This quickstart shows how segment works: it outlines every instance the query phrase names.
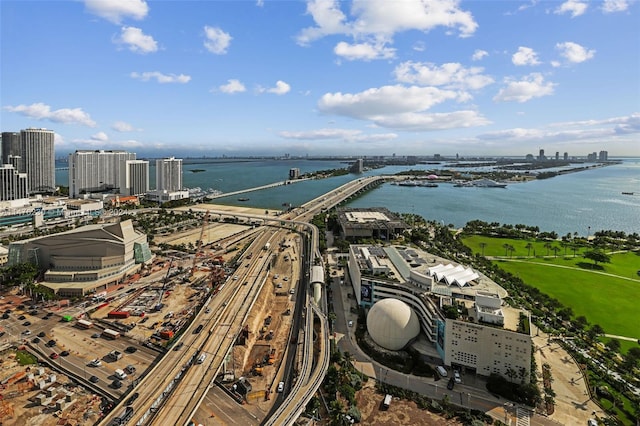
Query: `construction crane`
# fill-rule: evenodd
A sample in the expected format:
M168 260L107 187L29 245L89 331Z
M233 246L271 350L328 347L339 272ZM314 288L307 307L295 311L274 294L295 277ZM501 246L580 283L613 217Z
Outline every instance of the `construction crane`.
M199 238L197 242L197 248L194 257L190 273L190 279L194 275L198 258L201 254L203 244L203 240L204 232L208 223L209 218L210 214L208 209L204 216Z
M163 296L165 291L174 259L173 256L170 260L167 271L163 281L163 285L159 295L158 300L155 307L156 311L157 311L161 310L163 306L162 301Z

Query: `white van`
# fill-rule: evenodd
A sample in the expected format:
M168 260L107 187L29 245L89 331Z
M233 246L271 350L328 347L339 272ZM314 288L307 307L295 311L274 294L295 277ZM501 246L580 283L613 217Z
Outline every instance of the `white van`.
M447 370L442 366L437 366L437 370L441 377L447 377Z
M205 361L206 357L206 353L205 355L204 353L200 355L197 360L197 364L201 364Z
M123 380L127 377L127 374L121 369L116 369L114 373L114 374L118 379Z

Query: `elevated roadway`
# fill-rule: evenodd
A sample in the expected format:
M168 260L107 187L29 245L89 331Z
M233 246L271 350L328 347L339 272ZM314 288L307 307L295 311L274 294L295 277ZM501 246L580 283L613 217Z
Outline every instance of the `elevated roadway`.
M237 271L243 275L236 280L227 280L225 286L210 302L212 314L207 316L200 312L180 340L184 346L178 351L170 350L162 359L132 391L140 395L132 405L133 414L126 424L186 425L190 420L211 387L224 359L229 352L264 281L260 277L266 270L268 259L255 256L246 271ZM326 303L324 294L320 308L311 303L307 294L304 302L306 315L302 362L296 382L283 402L267 420L267 424L292 424L318 389L327 370L329 362L329 328L324 310ZM308 223L313 216L334 206L393 177L376 176L357 179L347 183L277 218L271 216L240 213L209 209L210 214L258 219L267 225L303 227L311 236L310 248L306 267L310 268L319 256L318 229ZM320 323L318 364L313 368L313 317L318 318ZM122 401L101 421L101 425L119 424L118 415L123 412L126 401ZM272 239L278 242L278 233L265 233L255 239L250 251L259 250ZM202 364L194 365L198 356L204 353L208 355ZM192 332L199 324L203 324L203 331L196 334ZM251 285L241 285L247 280ZM302 313L296 310L296 317ZM254 279L248 279L252 273Z

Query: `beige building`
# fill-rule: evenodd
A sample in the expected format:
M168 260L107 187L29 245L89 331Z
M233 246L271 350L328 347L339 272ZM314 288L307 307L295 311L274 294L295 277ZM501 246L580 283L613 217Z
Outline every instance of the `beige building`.
M52 289L55 293L65 296L78 296L104 289L109 285L115 284L127 276L139 270L142 264L151 260L152 255L149 249L146 235L134 230L131 220L116 223L89 225L58 234L11 243L8 256L10 265L26 262L35 263L44 273L44 280L40 284Z
M444 363L449 366L453 365L471 369L478 374L485 376L496 373L517 383L523 382L528 383L530 378L530 373L532 350L532 343L530 335L497 327L492 327L471 322L446 319L444 342Z

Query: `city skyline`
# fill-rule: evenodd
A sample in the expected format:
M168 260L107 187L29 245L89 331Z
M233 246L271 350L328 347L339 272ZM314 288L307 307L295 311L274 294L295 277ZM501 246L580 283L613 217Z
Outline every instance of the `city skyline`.
M82 2L29 2L7 1L0 3L2 25L1 130L5 132L34 127L55 128L56 156L82 149L120 149L138 152L141 157L277 155L433 155L512 155L536 153L540 147L579 156L603 149L616 156L640 156L640 120L637 3L626 0L545 2L459 2L452 0L392 3L382 1L234 2L116 2L89 0ZM22 32L24 22L30 22L30 32Z

